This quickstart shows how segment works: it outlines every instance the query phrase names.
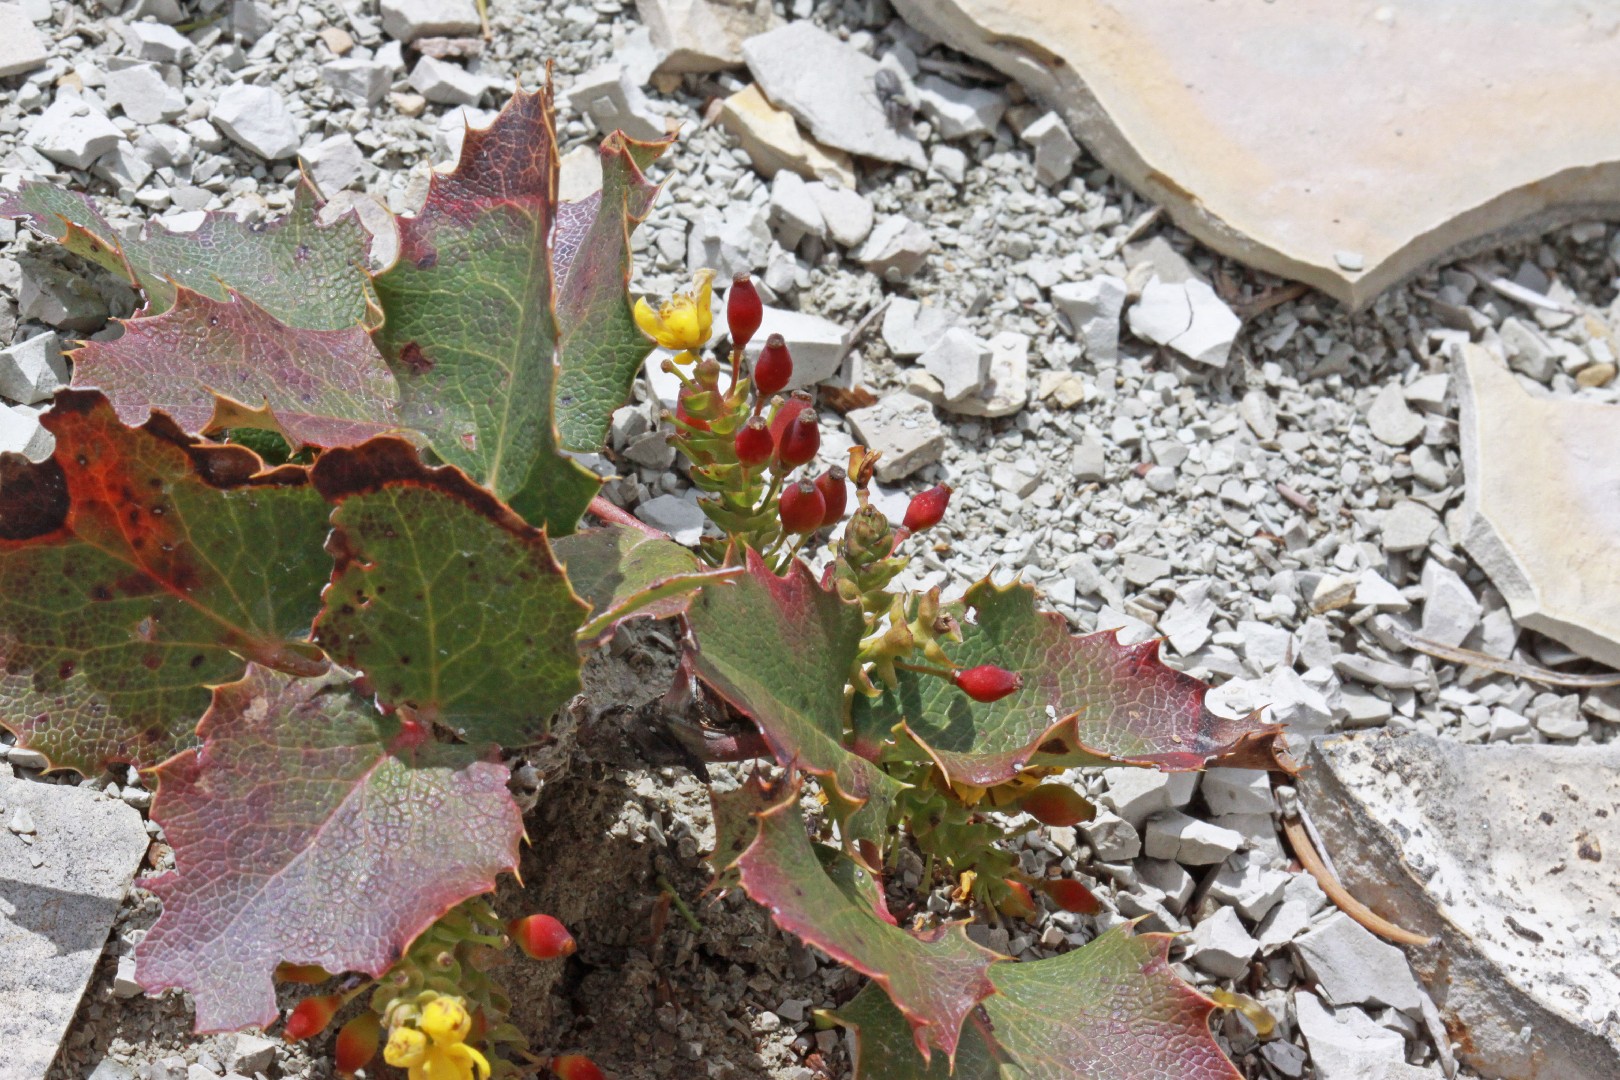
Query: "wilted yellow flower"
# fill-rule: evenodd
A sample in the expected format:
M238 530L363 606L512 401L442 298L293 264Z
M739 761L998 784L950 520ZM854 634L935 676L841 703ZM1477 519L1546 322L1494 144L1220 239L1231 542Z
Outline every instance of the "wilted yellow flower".
M711 336L712 324L711 294L714 270L702 269L695 273L693 287L675 294L655 311L644 298L638 299L634 311L636 325L661 347L688 354L706 344ZM689 363L695 356L687 355L676 360Z
M401 1025L393 1030L384 1051L384 1059L389 1065L408 1069L409 1080L489 1080L490 1066L484 1055L463 1041L471 1029L471 1017L459 998L440 996L424 1005L414 1027Z

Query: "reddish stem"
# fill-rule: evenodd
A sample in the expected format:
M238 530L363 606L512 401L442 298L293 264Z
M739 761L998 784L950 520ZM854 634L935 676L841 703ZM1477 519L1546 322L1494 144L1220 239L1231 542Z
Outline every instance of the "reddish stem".
M608 523L621 525L633 528L654 539L670 539L667 535L637 518L625 510L612 503L603 496L597 495L588 506L588 513Z
M756 731L734 733L705 732L700 755L705 761L714 763L746 761L773 756L771 751L762 734Z

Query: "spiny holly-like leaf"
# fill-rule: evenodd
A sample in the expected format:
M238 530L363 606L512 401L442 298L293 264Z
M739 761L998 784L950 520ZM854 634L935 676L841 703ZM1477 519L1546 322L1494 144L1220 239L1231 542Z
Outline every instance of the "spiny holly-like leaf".
M581 629L581 640L593 644L607 638L618 625L631 617L672 618L685 612L698 588L736 578L741 569L713 569L705 567L690 550L670 540L654 538L638 530L621 526L606 526L562 537L552 546L575 590L591 607L590 621Z
M495 492L527 520L560 537L572 531L600 484L595 475L561 453L554 417L558 338L550 243L554 220L557 167L550 87L531 93L518 92L487 129L468 129L457 169L448 175L434 173L421 215L399 219L400 253L395 265L375 279L386 320L374 337L401 384L403 420L426 435L437 454Z
M533 528L454 467L426 468L408 443L386 436L356 447L329 450L311 473L320 493L335 503L329 548L338 561L314 635L335 661L365 672L384 706L408 706L420 717L443 723L476 744L527 745L540 737L551 714L580 690L580 659L574 635L589 609L574 594L541 529Z
M109 760L151 765L187 745L209 699L208 687L239 677L247 659L307 675L324 670L319 652L305 640L331 565L319 549L326 535L328 509L299 467L264 470L258 457L241 447L199 445L160 413L137 430L123 426L100 393L64 389L42 419L57 441L54 458L35 466L14 455L0 458L0 722L59 765L94 774Z
M818 585L807 567L796 559L785 577L777 577L755 552L748 552L747 573L732 584L702 590L687 615L697 650L690 660L696 673L734 706L754 720L779 762L815 773L834 800L848 838L885 845L889 811L902 788L898 781L844 747L845 689L865 629L859 608Z
M758 814L759 835L734 864L742 886L751 898L768 908L775 923L832 957L874 978L911 1022L917 1051L927 1059L935 1047L953 1057L963 1021L979 1002L995 991L986 972L999 956L968 939L965 924L952 924L923 935L897 927L866 901L876 884L858 880L868 873L837 853L847 880L842 884L827 872L797 810L797 789L792 788L783 800Z
M735 789L723 792L710 788L710 798L716 838L714 850L706 857L715 879L710 889L727 888L736 883L735 863L757 838L759 831L758 815L784 799L789 787L784 780L773 781L758 773L748 777Z
M972 1011L964 1024L954 1063L939 1055L925 1062L917 1050L910 1025L879 985L870 982L851 1001L831 1014L832 1018L855 1033L854 1074L857 1080L1003 1080L1000 1061L994 1056L994 1041L986 1029L989 1023L983 1008Z
M76 253L96 262L147 294L149 315L170 309L179 285L223 303L232 289L249 298L284 324L304 329L337 330L374 322L375 299L366 266L369 237L352 211L323 227L317 219L321 199L307 180L299 185L290 213L279 220L248 224L227 213L208 213L195 231L178 233L152 221L136 239L122 240L86 197L48 183L28 183L0 204L0 216L19 217Z
M252 667L241 681L220 687L199 731L205 743L162 766L153 814L174 850L176 869L144 884L163 899L163 915L137 948L137 979L149 992L182 987L196 1000L196 1028L203 1032L269 1025L278 1016L272 974L279 961L380 976L422 930L457 902L493 888L498 872L515 869L522 818L507 789L508 769L464 747L434 742L420 724L383 716L335 677L298 680Z
M603 188L586 199L561 205L554 242L554 275L557 282L560 372L557 394L557 422L563 446L580 451L597 451L605 440L612 412L626 401L634 379L652 344L634 323L628 289L631 270L630 233L648 214L659 188L646 180L642 173L668 146L670 141L641 142L614 131L600 147Z
M1158 659L1157 642L1125 647L1112 632L1073 636L1059 614L1036 611L1034 591L1022 583L999 588L986 581L973 585L963 598L977 618L962 625L964 641L947 649L959 669L991 663L1021 674L1024 688L991 704L978 704L943 679L901 671L898 686L873 704L876 721L862 726L888 728L900 720L952 779L987 787L1011 779L1024 765L1113 761L1156 765L1171 769L1197 769L1209 762L1256 768L1288 768L1279 726L1260 724L1256 718L1224 719L1205 708L1206 685L1166 666Z
M74 353L73 385L97 387L107 394L124 422L139 425L155 410L164 411L188 432L240 427L267 427L284 435L291 444L325 447L351 444L398 429L396 381L365 330L357 324L342 330L306 330L287 326L257 304L231 291L227 301L216 301L181 286L171 309L157 316L128 320L120 337L104 342L89 341Z
M1169 935L1133 935L1119 926L1075 952L1034 962L997 962L988 971L997 991L967 1023L952 1080L1238 1080L1241 1075L1220 1050L1209 1029L1211 1002L1178 978L1167 961ZM834 1017L856 1031L856 1080L945 1080L939 1063L925 1064L909 1041L904 1018L877 987L868 987Z

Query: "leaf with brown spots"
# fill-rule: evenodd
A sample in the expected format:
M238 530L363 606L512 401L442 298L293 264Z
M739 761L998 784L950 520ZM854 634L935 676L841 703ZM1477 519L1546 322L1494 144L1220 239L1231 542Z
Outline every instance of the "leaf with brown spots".
M56 438L55 457L36 466L15 455L0 456L0 721L58 766L93 774L113 760L152 765L191 743L196 723L209 703L209 687L240 677L247 660L303 674L323 671L326 661L306 640L331 564L320 552L329 508L296 466L268 470L244 448L199 444L160 413L136 430L122 425L101 393L65 389L41 420Z
M426 436L435 453L510 504L525 519L557 537L572 532L600 484L595 475L562 453L555 416L559 336L551 247L556 217L557 162L550 87L516 94L488 128L468 130L456 171L432 174L426 203L418 216L400 218L400 258L374 281L385 318L374 339L401 385L403 421Z
M396 380L364 329L358 325L339 330L305 330L286 325L252 301L232 291L225 302L180 287L171 310L152 317L130 320L117 339L87 342L74 353L73 385L102 389L126 423L140 424L154 411L164 411L186 431L195 433L232 427L265 427L280 432L291 444L324 447L355 444L376 435L398 431Z
M334 504L330 549L338 561L314 635L335 661L364 672L385 707L409 707L420 717L440 722L474 744L526 745L540 738L551 715L580 689L581 658L574 637L590 609L573 592L545 536L452 466L427 468L408 443L387 437L324 453L312 471L315 486Z

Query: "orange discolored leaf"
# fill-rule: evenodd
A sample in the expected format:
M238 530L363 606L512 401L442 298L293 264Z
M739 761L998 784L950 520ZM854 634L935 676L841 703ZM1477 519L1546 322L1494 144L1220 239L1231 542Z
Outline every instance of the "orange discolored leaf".
M152 765L192 742L195 724L209 704L209 686L239 678L247 660L296 673L319 673L326 662L306 639L331 562L318 549L327 532L327 507L299 467L266 470L256 455L240 447L201 444L159 414L137 429L122 425L101 393L67 389L41 419L57 440L54 458L34 466L15 456L0 457L0 721L58 765L94 774L112 760Z

